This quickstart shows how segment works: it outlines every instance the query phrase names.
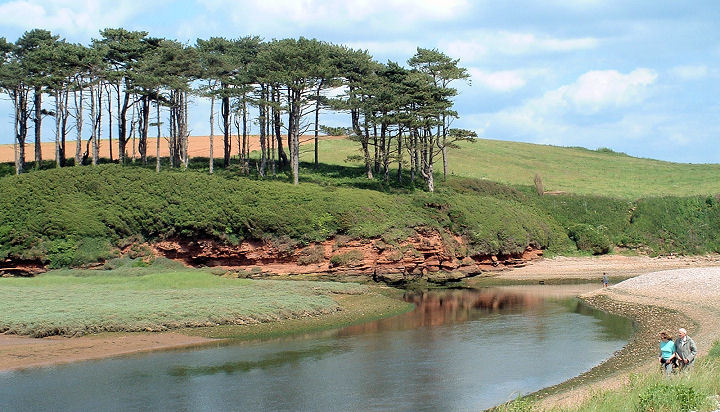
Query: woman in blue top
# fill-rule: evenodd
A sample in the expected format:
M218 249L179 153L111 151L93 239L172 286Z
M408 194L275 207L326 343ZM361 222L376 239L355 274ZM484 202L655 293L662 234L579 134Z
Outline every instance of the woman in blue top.
M660 345L660 355L659 360L662 368L664 369L666 376L671 375L674 361L675 357L676 358L674 341L671 339L670 335L665 332L661 332L660 335L661 340Z

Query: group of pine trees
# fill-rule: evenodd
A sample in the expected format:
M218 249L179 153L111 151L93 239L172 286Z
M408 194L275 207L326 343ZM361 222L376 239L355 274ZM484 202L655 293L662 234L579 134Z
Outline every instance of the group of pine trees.
M434 190L434 164L441 159L447 172L446 150L457 141L475 136L471 131L449 128L457 113L452 110L452 99L457 93L450 82L470 77L457 61L436 50L419 48L406 67L393 62L378 63L365 51L306 38L265 41L254 35L232 40L219 37L198 40L193 47L163 38L149 37L147 32L115 28L102 30L89 46L69 43L46 30L36 29L24 33L14 44L0 37L0 90L8 96L13 105L17 175L26 169L25 149L30 129L34 131L35 165L42 161L41 132L44 118L55 119L55 162L59 168L65 165L71 149L65 139L75 140L74 165L97 164L102 132L111 140L110 157L113 161L112 138L118 139L117 162L127 163L129 139L137 139L138 157L146 164L153 148L148 148L148 135L157 134L156 169L160 170L159 145L163 134L167 137L171 167L188 166L188 104L192 95L210 99L210 139L213 143L216 123L223 138L223 165L230 166L234 127L240 163L248 167L250 154L249 129L253 122L259 130L260 153L256 168L261 176L289 166L294 183L298 184L300 137L314 125L316 162L320 108L350 113L351 124L345 128L325 128L325 132L347 134L361 145L368 178L380 172L386 180L390 179L390 164L398 164L397 179L402 179L403 165L409 169L413 179L422 178L430 191ZM213 147L210 143L209 171L213 173Z

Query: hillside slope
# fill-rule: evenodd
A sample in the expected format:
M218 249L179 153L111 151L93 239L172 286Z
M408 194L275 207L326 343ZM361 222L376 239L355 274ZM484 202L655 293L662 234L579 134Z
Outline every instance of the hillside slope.
M460 148L449 150L449 173L459 176L483 179L511 185L532 185L536 173L541 175L546 190L622 198L632 200L643 197L658 196L682 196L720 194L720 164L684 164L637 158L603 149L596 151L580 148L572 148L482 139L474 141L461 143ZM359 144L347 140L334 140L321 143L320 162L343 165L348 156L359 154ZM305 152L306 160L311 160L312 152ZM436 170L442 171L441 165Z
M581 195L537 196L531 187L511 187L483 180L453 176L433 194L415 190L410 186L394 187L365 179L357 168L328 167L302 170L303 181L298 187L276 179L259 180L242 176L236 170L220 171L212 176L201 170L170 170L157 174L153 170L133 166L105 165L44 170L0 179L0 270L10 273L20 265L38 268L72 266L108 259L119 251L139 255L147 252L145 243L171 242L164 252L192 264L241 266L249 270L279 262L305 266L304 272L344 269L361 271L369 275L393 271L423 277L427 271L454 270L462 266L477 274L477 265L520 256L528 250L539 249L561 254L584 253L603 254L618 246L651 254L681 253L694 254L720 251L720 202L713 196L647 198L631 201L609 197ZM272 254L263 254L268 244Z

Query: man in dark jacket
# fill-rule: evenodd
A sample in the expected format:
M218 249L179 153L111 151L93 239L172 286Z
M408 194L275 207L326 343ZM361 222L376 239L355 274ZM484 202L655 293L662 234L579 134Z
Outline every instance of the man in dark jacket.
M694 340L687 335L687 330L681 327L678 331L678 337L675 341L675 346L678 357L681 370L690 369L694 362L697 353L697 349Z

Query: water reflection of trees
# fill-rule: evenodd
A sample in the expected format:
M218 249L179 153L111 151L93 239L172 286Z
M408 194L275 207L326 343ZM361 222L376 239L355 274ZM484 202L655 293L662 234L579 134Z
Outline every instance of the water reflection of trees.
M468 321L497 313L515 313L528 310L539 309L543 303L543 298L532 294L510 292L492 289L409 292L404 295L404 300L415 304L416 308L408 314L378 321L354 326L345 329L342 334L353 334L392 329L407 329L428 326L436 326L444 324Z

